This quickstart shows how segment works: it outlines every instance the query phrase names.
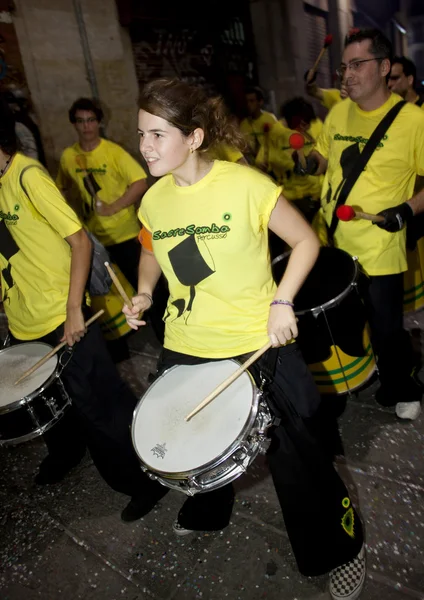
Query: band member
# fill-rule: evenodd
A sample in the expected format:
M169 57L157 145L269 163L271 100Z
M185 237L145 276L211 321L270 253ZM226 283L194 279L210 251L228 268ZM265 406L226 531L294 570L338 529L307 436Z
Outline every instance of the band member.
M408 104L403 107L353 187L347 199L347 204L357 207L364 212L383 215L386 221L375 224L363 219L338 223L334 236L335 245L358 257L362 268L368 276L364 296L371 328L373 345L377 355L381 386L376 395L377 402L386 406L396 406L397 417L414 420L420 415L422 390L411 375L413 368L411 341L403 328L403 272L407 270L405 239L405 225L424 203L424 191L414 196L415 176L424 174L424 113L416 106ZM307 158L307 172L319 174L326 171L320 208L321 223L330 226L341 185L376 127L390 109L402 99L389 91L386 80L391 70L392 45L379 30L362 30L347 37L339 73L348 91L349 99L335 106L327 118L316 148Z
M64 340L73 351L67 353L68 361L60 376L73 403L59 422L43 435L49 453L41 464L36 480L38 484L58 483L82 459L87 445L98 471L112 488L133 498L121 514L124 520L133 520L146 514L164 493L163 488L150 480L141 472L130 438L130 426L137 399L121 379L107 351L98 324L92 323L87 332L84 323L88 315L84 303L84 292L91 261L91 243L80 222L40 163L17 152L17 142L13 118L7 106L1 103L0 110L0 258L2 301L8 321L11 343L41 341L54 346Z
M414 104L424 109L424 105L423 101L416 91L416 66L411 60L405 57L394 57L392 64L388 82L388 86L391 91L401 96L405 100Z
M262 90L258 87L253 87L246 90L246 104L248 116L240 122L240 130L245 137L246 142L248 145L250 158L253 162L257 155L260 147L264 142L264 138L266 130L274 125L277 120L275 116L271 113L263 110L264 100L264 96Z
M268 387L268 398L274 412L281 420L273 435L269 463L290 539L300 569L306 576L331 572L330 590L334 598L357 598L363 585L365 567L361 524L344 485L334 469L331 455L323 440L319 393L296 344L297 328L292 302L318 256L319 242L305 220L285 199L280 188L268 177L255 170L232 163L208 160L206 151L210 145L228 137L231 128L219 103L210 101L201 90L179 81L163 79L146 84L141 95L139 118L140 149L152 175L162 178L147 192L140 210L142 250L138 291L132 309L123 309L133 329L145 324L137 315L149 309L155 285L162 271L169 282L170 294L165 321L165 347L159 362L159 371L176 364L192 364L247 355L271 341L273 346L251 370L257 382L266 368L273 374ZM228 485L218 490L186 499L174 525L174 531L181 536L195 530L221 529L229 523L233 497L232 487ZM272 278L268 250L268 228L287 242L293 249L285 275L277 288ZM233 131L234 145L238 134ZM305 513L309 523L305 528Z
M273 176L278 183L284 186L284 195L286 199L292 201L310 222L319 207L322 182L319 178L311 176L301 176L294 172L293 150L290 145L290 138L293 133L300 132L304 138L304 146L303 151L306 156L311 152L322 129L323 124L321 120L316 117L315 112L311 104L300 97L295 97L281 106L280 115L287 126L282 125L281 121L277 122L271 129L269 133L269 148L266 143L262 145L259 151L256 162L259 167Z
M318 87L318 86L315 80L310 81L312 82L305 83L305 90L308 95L318 100L327 110L331 110L333 106L337 104L348 97L348 94L346 88L342 83L339 89L335 88L331 88L327 89Z
M100 136L100 128L104 113L96 101L86 98L79 98L69 109L69 120L73 124L78 137L78 142L65 149L61 157L59 170L56 182L58 186L72 201L72 205L88 228L107 249L111 257L133 286L136 286L140 246L137 239L139 227L136 215L136 207L147 189L147 177L142 167L120 146Z

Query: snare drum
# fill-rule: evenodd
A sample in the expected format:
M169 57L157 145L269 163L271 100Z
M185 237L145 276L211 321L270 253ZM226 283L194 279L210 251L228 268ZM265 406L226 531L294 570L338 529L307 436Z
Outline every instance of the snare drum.
M348 393L366 383L376 369L376 361L371 347L369 330L363 304L356 290L356 283L358 276L358 266L356 260L343 250L322 246L318 259L301 289L295 299L295 313L298 317L299 344L321 394L341 394ZM273 262L273 272L276 282L280 281L287 265L289 252L276 258Z
M36 342L29 342L6 348L0 351L0 446L17 444L34 438L44 433L54 425L63 415L65 410L70 406L71 402L58 374L58 359L56 355L51 358L31 375L17 385L14 384L18 378L48 353L53 348L47 344Z
M147 474L165 486L181 491L188 495L212 491L223 486L239 477L253 461L259 452L265 453L268 446L266 431L271 422L271 417L267 406L250 373L245 372L207 406L186 423L185 418L199 403L223 381L241 366L234 360L220 360L192 366L175 366L166 371L154 382L141 399L135 410L132 427L132 440L135 449Z

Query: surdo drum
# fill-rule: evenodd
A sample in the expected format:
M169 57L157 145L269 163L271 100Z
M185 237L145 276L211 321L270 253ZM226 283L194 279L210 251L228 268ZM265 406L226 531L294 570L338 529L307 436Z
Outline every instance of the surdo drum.
M187 423L185 418L198 404L224 380L241 366L235 360L220 360L192 366L175 366L166 371L154 382L141 399L135 410L132 427L133 444L145 472L165 486L181 491L188 495L212 491L225 485L242 475L259 453L265 453L269 444L266 432L271 423L271 417L265 400L250 374L246 371L232 384Z
M30 440L44 433L57 423L71 403L69 396L65 390L59 374L58 359L56 355L51 358L31 375L15 386L15 381L27 370L47 354L53 348L47 344L38 342L28 342L0 350L0 445L12 445Z

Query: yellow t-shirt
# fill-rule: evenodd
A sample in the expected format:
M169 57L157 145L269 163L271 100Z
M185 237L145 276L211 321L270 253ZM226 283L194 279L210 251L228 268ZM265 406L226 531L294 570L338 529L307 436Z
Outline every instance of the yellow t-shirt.
M243 119L240 125L240 130L243 134L252 153L256 156L261 145L264 141L264 127L268 125L272 127L277 121L276 117L271 113L262 110L260 117L257 119L247 118Z
M424 113L416 106L407 103L402 109L369 161L365 170L358 179L348 197L346 204L354 206L359 211L376 214L387 208L401 204L412 197L416 175L424 175ZM335 204L344 178L378 124L387 112L402 99L398 95L392 94L382 107L365 113L350 98L335 106L329 114L316 147L317 151L329 161L321 198L321 210L326 222L330 225ZM369 275L380 275L400 273L407 269L405 249L405 229L395 233L390 233L363 219L346 222L340 221L335 232L335 244L357 258Z
M258 349L267 342L267 324L269 309L276 287L272 277L268 249L268 221L282 190L269 177L241 165L222 161L215 161L210 172L197 183L186 187L177 186L172 175L167 175L154 184L144 197L139 212L139 218L152 235L153 251L169 284L170 296L165 317L165 347L182 353L209 358L225 358L235 356Z
M216 160L221 160L235 163L244 157L243 153L239 149L235 147L230 146L226 144L220 144L210 149L207 154L211 159Z
M268 166L268 172L273 175L277 182L284 186L284 197L292 201L307 197L310 197L318 201L320 197L322 184L322 178L311 176L303 176L297 175L293 172L294 164L292 157L294 151L291 147L289 141L291 135L296 132L284 126L281 122L276 122L270 131L269 136L269 144L266 142L262 145L256 158L256 164L262 168L267 162ZM312 121L309 130L305 139L305 144L303 150L306 157L311 152L322 129L324 123L319 119Z
M327 110L331 110L331 108L342 101L341 95L340 94L340 90L336 89L321 89L323 96L321 103Z
M8 320L10 330L16 338L24 340L36 339L48 334L66 320L66 306L70 282L71 248L64 238L70 236L80 230L82 226L75 213L68 205L50 177L41 165L35 160L18 153L14 157L10 167L1 178L0 199L0 250L1 284L4 307ZM26 166L31 166L22 174L22 182L29 196L27 196L20 183L20 175Z
M75 186L83 205L83 217L88 229L106 246L117 244L136 237L140 229L134 206L128 207L111 216L99 216L95 211L94 202L84 179L89 176L99 199L107 204L111 204L123 195L131 184L146 177L145 171L124 149L109 140L101 139L100 144L93 150L89 152L84 152L78 143L65 149L60 160L60 166L56 182L60 189L65 189L71 186Z

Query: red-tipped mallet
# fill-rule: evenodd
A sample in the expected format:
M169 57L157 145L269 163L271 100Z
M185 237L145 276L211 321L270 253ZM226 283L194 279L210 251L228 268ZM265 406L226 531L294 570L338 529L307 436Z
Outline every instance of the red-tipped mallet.
M329 34L325 37L323 46L312 68L308 73L306 82L309 83L313 80L319 64L323 57L327 48L331 45L333 40L333 35Z
M296 151L300 162L303 169L306 169L307 165L305 156L303 150L304 145L305 141L303 135L299 133L294 133L290 135L289 142L291 148Z
M338 207L336 211L336 215L340 220L345 222L350 221L354 219L364 219L369 220L375 222L381 222L385 220L384 216L375 215L354 210L353 206L343 205Z

